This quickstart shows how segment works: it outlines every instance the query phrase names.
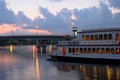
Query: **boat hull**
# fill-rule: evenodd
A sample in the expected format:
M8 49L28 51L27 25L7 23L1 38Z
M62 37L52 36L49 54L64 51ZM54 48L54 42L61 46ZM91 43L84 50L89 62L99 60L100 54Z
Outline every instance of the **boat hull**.
M65 56L61 56L51 55L51 60L55 61L59 61L70 62L75 62L84 63L88 63L101 64L120 64L120 59L114 59L100 58L95 58L81 57L77 57Z

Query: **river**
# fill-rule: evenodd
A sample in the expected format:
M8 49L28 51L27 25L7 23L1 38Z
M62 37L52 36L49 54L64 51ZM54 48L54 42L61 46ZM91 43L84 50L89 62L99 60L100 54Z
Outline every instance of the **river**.
M93 64L77 63L63 62L51 61L47 60L49 59L49 56L46 56L46 54L39 52L37 48L34 45L30 46L15 46L9 45L11 46L0 47L0 80L120 80L120 65L111 65L97 64ZM49 49L48 47L48 51L49 53Z

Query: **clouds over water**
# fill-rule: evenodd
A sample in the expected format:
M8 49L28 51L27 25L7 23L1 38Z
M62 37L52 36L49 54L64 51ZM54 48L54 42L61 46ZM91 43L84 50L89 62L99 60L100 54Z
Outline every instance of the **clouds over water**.
M117 13L113 15L110 9L109 8L111 7L118 8L119 10L120 6L119 4L120 2L119 0L108 0L110 6L107 5L103 3L103 2L99 4L99 7L93 7L82 9L81 10L77 9L69 10L65 8L63 9L55 15L50 12L48 8L39 7L39 11L43 16L45 18L42 18L39 16L32 20L25 15L24 12L20 11L16 14L11 10L6 7L7 6L5 1L4 0L0 0L0 28L2 24L15 25L18 27L20 27L21 31L23 28L24 30L34 32L36 30L38 30L42 32L43 34L43 30L47 35L47 33L58 34L70 34L72 30L72 25L70 24L74 23L79 29L79 30L84 29L103 28L107 28L120 27L120 13ZM53 1L63 1L61 0L50 0ZM73 15L76 19L71 18ZM17 33L17 30L16 31Z

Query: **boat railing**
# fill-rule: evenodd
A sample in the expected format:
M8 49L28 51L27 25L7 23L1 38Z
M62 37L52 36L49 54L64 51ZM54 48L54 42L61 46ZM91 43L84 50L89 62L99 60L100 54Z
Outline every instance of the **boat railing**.
M116 41L117 40L95 40L93 41L62 41L57 44L60 45L93 45L106 44L117 44Z
M93 41L79 41L79 45L85 45L83 44L88 45L93 45L106 44L116 44L116 41L114 40L95 40Z

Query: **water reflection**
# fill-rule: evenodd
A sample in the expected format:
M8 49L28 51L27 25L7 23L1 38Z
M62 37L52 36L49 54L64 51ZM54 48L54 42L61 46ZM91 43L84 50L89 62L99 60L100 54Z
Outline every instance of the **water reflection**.
M35 61L36 65L36 70L37 80L40 80L40 74L39 63L38 54L36 52L36 57Z
M40 80L40 70L39 63L38 52L39 52L35 45L32 45L32 53L33 61L35 58L35 64L36 72L37 80Z
M10 51L11 54L13 51L13 46L11 44L9 49Z
M52 51L52 47L54 46L50 45L49 50L51 55Z
M35 54L36 50L34 49L36 49L34 44L33 46L32 44L32 54L33 60L35 58Z
M65 71L70 72L68 71L73 71L73 70L77 71L80 76L81 76L80 80L120 80L120 67L119 66L105 65L98 65L92 64L94 65L90 64L86 64L72 63L58 62L52 62L52 64L54 64L57 68L58 70Z
M48 56L44 55L45 54L41 55L41 54L37 49L35 45L29 46L14 46L10 45L12 46L11 50L12 55L11 53L10 55L10 46L3 48L5 47L0 48L0 80L120 80L120 66L110 65L87 64L73 63L61 62L47 61ZM14 50L12 50L13 46L14 48Z

